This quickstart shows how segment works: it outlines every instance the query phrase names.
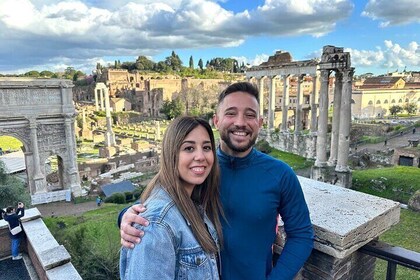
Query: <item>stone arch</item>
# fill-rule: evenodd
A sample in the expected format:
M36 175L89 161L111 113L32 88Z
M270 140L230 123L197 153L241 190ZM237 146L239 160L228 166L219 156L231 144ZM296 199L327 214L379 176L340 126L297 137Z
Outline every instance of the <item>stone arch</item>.
M388 101L387 98L384 102L384 104L388 104Z
M81 196L81 191L76 162L76 155L74 125L74 121L76 113L72 100L72 82L68 80L52 79L4 78L0 78L0 135L10 135L17 138L23 143L29 190L32 198L32 204L37 204L59 200L64 200L69 189L75 196ZM63 176L64 190L61 195L53 194L48 191L46 184L45 172L42 167L44 157L51 152L61 155L63 166Z
M398 103L402 103L403 102L402 99L399 99Z
M376 104L381 104L381 101L379 100L377 100Z
M373 101L371 99L368 103L368 105L373 105Z
M395 99L393 99L392 98L391 103L396 103Z

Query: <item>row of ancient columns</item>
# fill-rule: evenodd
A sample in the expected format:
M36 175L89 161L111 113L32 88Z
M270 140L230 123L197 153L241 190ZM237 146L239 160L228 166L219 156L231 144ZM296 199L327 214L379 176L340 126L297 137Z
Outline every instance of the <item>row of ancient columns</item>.
M337 172L349 172L347 161L348 161L350 134L352 81L354 70L353 68L339 70L335 69L335 85L333 105L334 112L333 116L331 137L330 154L329 160L327 158L328 136L328 116L329 102L328 98L330 70L320 70L320 75L311 75L312 78L313 88L310 98L311 117L310 126L311 135L316 135L316 158L315 167L335 166ZM297 92L294 130L294 134L298 135L302 133L303 99L303 90L302 85L305 74L299 74L297 77ZM288 132L287 120L288 120L290 80L291 75L281 75L283 82L282 115L281 132ZM275 80L279 75L268 77L270 79L268 117L268 128L271 132L274 127L275 101ZM260 106L259 110L262 117L264 109L264 82L265 76L258 78ZM319 76L321 80L320 88L318 97L317 83ZM293 141L298 141L297 138Z
M290 79L291 75L281 75L283 82L282 114L282 122L280 127L282 132L288 132L288 124L287 126L290 94L289 95L290 87ZM301 74L296 77L298 78L297 95L295 119L295 134L300 134L303 128L302 124L303 108L303 89L302 87L304 75ZM279 76L268 77L270 80L269 94L268 123L268 130L274 130L275 108L275 94L276 90L275 85L275 79ZM317 128L317 96L317 76L312 74L313 90L310 101L311 105L311 119L310 128L311 132L316 132ZM264 111L264 80L266 77L259 77L258 81L259 88L260 112L261 117Z
M105 101L107 97L106 96L108 92L108 89L106 88L97 88L96 86L94 91L95 97L95 105L96 111L104 111L105 109Z
M108 88L104 83L97 83L95 87L95 103L97 112L99 110L98 101L98 94L100 97L100 106L101 110L105 109L106 115L106 121L107 129L105 133L105 146L107 147L116 146L115 135L112 128L112 121L111 117L109 89Z

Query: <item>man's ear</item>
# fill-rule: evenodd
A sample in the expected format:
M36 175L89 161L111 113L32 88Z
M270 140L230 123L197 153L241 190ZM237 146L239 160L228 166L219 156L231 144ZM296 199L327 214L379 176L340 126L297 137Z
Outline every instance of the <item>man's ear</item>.
M217 111L213 116L213 122L214 126L218 129L218 120L219 122L217 115Z

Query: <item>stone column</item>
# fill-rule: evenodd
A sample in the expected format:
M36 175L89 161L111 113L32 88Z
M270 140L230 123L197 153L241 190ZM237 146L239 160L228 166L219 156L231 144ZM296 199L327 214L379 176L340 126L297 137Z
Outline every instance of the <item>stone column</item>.
M81 190L80 181L77 168L76 161L77 157L76 152L76 144L73 131L72 130L72 125L74 121L74 116L75 115L71 114L64 115L65 133L66 139L67 153L68 159L65 161L68 166L68 170L64 170L68 177L68 182L70 182L69 190L72 192L74 196L81 196Z
M350 172L348 165L349 148L350 138L351 116L351 110L352 88L352 81L354 72L354 68L353 68L343 70L343 87L341 107L339 135L338 153L337 160L337 164L335 170L338 172Z
M274 76L270 78L270 85L269 102L268 121L268 126L269 130L273 130L274 129L275 111L275 80L276 76Z
M321 70L321 81L320 96L319 113L319 117L317 139L316 152L316 156L315 167L325 167L327 163L327 152L326 148L327 144L328 115L328 89L330 70Z
M263 117L264 109L264 77L261 77L259 80L259 112L261 117Z
M33 158L34 174L33 181L34 179L35 189L35 194L47 192L46 185L44 181L44 176L41 171L40 166L40 157L38 148L37 129L37 123L36 118L30 118L29 121L30 132L32 147Z
M297 94L296 108L295 115L295 134L300 134L300 133L302 129L302 111L303 93L302 86L303 76L305 75L298 75Z
M74 139L74 134L72 133L71 124L72 126L73 115L71 114L67 114L64 116L65 132L66 140L67 152L69 159L68 165L69 167L69 173L73 173L77 171L75 163L73 159L76 159L76 155L75 150L76 145Z
M330 157L327 164L330 166L335 166L337 162L338 142L339 129L340 121L341 101L342 91L342 80L343 76L342 72L337 70L335 74L335 85L333 103L333 110L332 129L331 136Z
M155 140L161 140L160 133L161 135L160 122L161 121L156 121L156 123L157 131L156 129L157 139Z
M105 133L105 143L106 147L115 146L115 136L112 129L112 122L110 110L109 95L108 89L103 89L105 96L105 106L106 116L107 130Z
M99 93L100 97L100 110L103 111L104 109L104 102L105 96L104 89L100 89Z
M311 109L311 120L310 129L312 134L316 133L317 131L317 115L318 97L319 99L317 87L318 87L318 75L314 75L312 76L313 84L313 89L312 93L310 97Z
M284 75L283 78L283 89L282 108L282 118L281 131L284 132L288 131L287 124L288 115L289 97L289 75Z
M98 96L98 90L95 86L94 92L95 96L95 107L96 111L99 111L99 107Z

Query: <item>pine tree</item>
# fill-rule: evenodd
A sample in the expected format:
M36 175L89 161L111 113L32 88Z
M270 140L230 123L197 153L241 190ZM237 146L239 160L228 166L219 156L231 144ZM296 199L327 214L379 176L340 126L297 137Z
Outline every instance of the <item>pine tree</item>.
M191 54L189 61L189 67L190 69L194 69L194 67L193 58Z

